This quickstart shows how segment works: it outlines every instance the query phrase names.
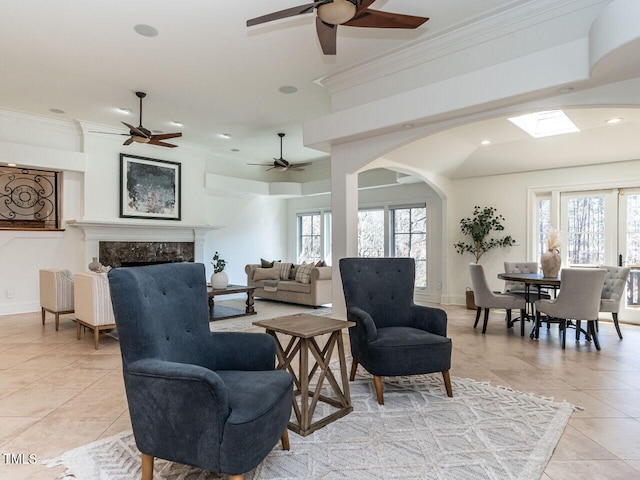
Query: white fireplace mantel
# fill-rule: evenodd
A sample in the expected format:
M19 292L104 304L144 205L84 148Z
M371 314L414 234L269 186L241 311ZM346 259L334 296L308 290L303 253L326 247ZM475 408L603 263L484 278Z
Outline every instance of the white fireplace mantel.
M78 228L82 231L85 242L85 248L86 264L90 263L93 257L99 257L99 241L158 242L194 242L194 261L204 263L204 242L206 234L224 227L205 225L189 225L180 223L164 222L156 222L152 223L144 222L116 221L69 220L65 223L70 227Z

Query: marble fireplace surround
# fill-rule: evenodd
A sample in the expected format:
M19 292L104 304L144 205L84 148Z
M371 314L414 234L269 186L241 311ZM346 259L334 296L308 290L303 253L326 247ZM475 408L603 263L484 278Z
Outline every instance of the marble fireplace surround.
M115 263L110 266L118 266L123 261L145 262L168 261L192 261L204 263L204 244L206 235L211 231L222 227L203 225L189 225L167 222L141 222L68 220L67 226L81 229L83 234L85 265L89 264L95 256L103 264ZM107 255L116 253L125 257L120 259L106 258L101 258L100 251Z

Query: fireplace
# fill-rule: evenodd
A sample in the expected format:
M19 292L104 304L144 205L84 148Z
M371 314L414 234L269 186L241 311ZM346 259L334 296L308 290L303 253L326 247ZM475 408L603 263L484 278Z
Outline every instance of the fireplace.
M113 267L128 266L139 266L160 263L183 262L194 262L194 242L131 242L109 241L99 241L99 255L98 259L100 263Z
M79 228L83 232L85 265L89 264L95 256L104 265L115 267L122 266L122 262L156 263L177 262L187 261L204 263L204 243L206 234L221 227L202 225L187 225L171 222L154 222L150 223L115 221L113 222L68 220L66 226Z

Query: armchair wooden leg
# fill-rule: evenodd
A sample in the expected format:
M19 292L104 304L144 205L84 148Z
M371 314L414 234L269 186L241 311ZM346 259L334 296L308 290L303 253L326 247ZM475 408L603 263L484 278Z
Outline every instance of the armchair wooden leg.
M228 480L243 480L243 475L230 475L229 477L228 475Z
M59 313L56 312L55 315L55 330L58 331L59 329Z
M383 388L383 384L381 376L375 376L373 377L374 381L374 384L376 392L378 404L380 405L384 405Z
M285 429L282 435L281 440L283 450L289 451L290 449L290 445L288 432L288 428L285 427Z
M352 363L351 368L349 380L354 382L357 369L358 363L355 359L352 359Z
M476 328L480 317L481 311L481 307L477 307L476 311L476 315L474 324L474 328Z
M76 332L77 340L80 340L81 338L81 325L80 323L76 321Z
M453 397L452 389L449 371L443 371L442 373L445 385L446 392L448 397Z
M142 456L142 480L152 480L153 476L153 471L154 457L143 453Z
M96 326L93 331L94 335L94 347L97 351L98 348L99 342L99 328Z
M42 325L45 325L45 310L46 309L42 308L41 309Z

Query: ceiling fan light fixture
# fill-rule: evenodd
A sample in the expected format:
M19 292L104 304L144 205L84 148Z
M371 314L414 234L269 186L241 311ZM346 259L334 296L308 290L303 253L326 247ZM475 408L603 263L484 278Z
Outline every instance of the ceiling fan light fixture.
M132 138L134 142L139 143L149 143L150 139L150 138L139 136L134 135L134 136L130 137Z
M336 25L342 24L352 19L356 13L356 8L355 4L347 0L333 0L335 1L318 6L317 11L318 17L327 24Z

